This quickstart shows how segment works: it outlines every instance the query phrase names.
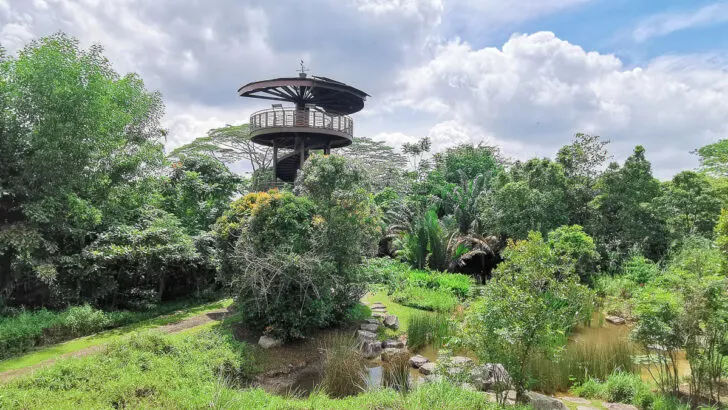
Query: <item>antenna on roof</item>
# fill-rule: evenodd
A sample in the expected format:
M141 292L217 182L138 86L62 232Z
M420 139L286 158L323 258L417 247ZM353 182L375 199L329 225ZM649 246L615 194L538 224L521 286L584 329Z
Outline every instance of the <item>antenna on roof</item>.
M302 60L301 59L300 64L301 68L300 69L299 77L304 78L308 77L307 76L306 72L310 70L304 65L304 61Z

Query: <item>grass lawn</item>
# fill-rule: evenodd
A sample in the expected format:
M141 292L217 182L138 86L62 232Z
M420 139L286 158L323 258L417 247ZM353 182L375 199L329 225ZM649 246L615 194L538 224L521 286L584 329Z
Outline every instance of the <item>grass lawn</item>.
M21 356L5 360L0 362L0 372L18 369L30 366L90 347L104 345L119 339L129 333L152 329L184 320L202 314L227 307L232 304L232 298L205 304L158 317L124 326L92 335L53 345L45 346Z

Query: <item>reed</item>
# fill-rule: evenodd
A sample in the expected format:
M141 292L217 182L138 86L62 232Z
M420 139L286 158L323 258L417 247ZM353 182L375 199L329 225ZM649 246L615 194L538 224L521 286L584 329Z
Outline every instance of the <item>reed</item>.
M383 387L389 387L402 393L406 393L410 391L409 373L410 367L408 354L403 352L398 354L392 355L383 365L382 381Z
M568 346L556 360L546 360L542 358L535 358L529 365L535 383L531 388L551 394L558 391L566 391L573 385L583 383L591 379L605 380L615 372L634 373L637 369L633 361L633 348L629 341L621 338L615 338L611 340L603 340L598 343L576 343Z
M325 353L324 360L324 374L321 388L332 397L342 397L355 395L365 390L366 382L366 360L361 354L357 340L349 335L343 334L337 334L331 336L324 341L323 349Z
M445 343L447 338L453 334L453 326L448 316L441 314L419 313L414 314L410 317L407 331L407 343L410 349L415 350L431 343L436 349Z

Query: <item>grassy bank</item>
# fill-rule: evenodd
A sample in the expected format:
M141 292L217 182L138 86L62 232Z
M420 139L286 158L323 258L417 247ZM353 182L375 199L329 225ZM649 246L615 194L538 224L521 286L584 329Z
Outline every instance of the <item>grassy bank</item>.
M89 336L76 339L63 343L42 347L25 355L0 361L0 372L27 367L40 363L44 361L57 358L65 354L71 353L94 346L104 345L124 337L128 333L151 329L174 323L211 311L228 307L233 303L231 299L208 303L151 319L144 320Z
M257 368L252 347L237 341L216 327L192 334L163 335L157 332L148 332L117 340L110 344L106 352L78 359L63 360L26 378L12 381L5 385L0 397L0 409L25 409L134 408L202 408L225 409L245 408L266 409L369 409L376 408L399 409L443 408L491 409L496 407L488 402L483 394L458 388L445 382L428 384L405 396L387 388L341 399L332 399L321 390L305 398L276 397L258 389L244 389L245 384Z

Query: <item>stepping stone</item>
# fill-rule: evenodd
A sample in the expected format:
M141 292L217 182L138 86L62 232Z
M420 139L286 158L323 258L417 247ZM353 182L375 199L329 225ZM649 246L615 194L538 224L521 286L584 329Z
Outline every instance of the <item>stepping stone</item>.
M626 323L626 319L617 316L611 315L605 317L605 320L610 323L617 325L622 325Z
M374 324L379 325L380 323L380 321L378 319L374 318L369 318L364 320L364 322L368 324Z
M259 339L258 343L262 348L267 349L278 347L282 345L282 341L266 335L262 335Z
M373 314L372 312L372 317L375 318L382 318L382 320L385 316L385 314L380 312L374 312Z
M386 309L386 306L383 304L379 302L375 302L377 303L372 304L372 306L371 306L373 309L380 308Z
M604 403L604 407L607 409L612 410L639 410L636 406L628 404L618 403Z
M577 410L600 410L596 408L591 406L587 406L579 405L578 407L577 405Z
M568 410L567 406L561 401L555 398L531 391L528 391L524 394L528 404L535 410Z
M383 322L385 326L392 329L397 330L400 326L398 317L395 315L386 315Z
M591 404L591 401L587 399L578 397L561 397L561 400L573 403L582 404Z
M379 325L377 324L373 324L365 323L360 325L360 329L365 331L372 332L377 332L378 328L379 330Z
M386 312L386 308L382 307L376 307L371 309L372 312L378 312L382 313Z
M424 375L429 375L435 372L436 367L435 363L429 362L422 364L419 368L419 372Z
M405 346L404 342L400 340L397 340L391 339L389 340L383 341L382 344L383 348L387 349L388 348L404 348Z
M411 357L409 361L411 366L415 368L418 368L425 364L429 362L429 359L428 359L423 356L419 355L414 355L416 356Z
M377 334L369 331L362 330L358 330L356 335L357 339L360 343L368 342L376 340L377 336ZM380 346L381 348L381 342L380 344L379 342Z

